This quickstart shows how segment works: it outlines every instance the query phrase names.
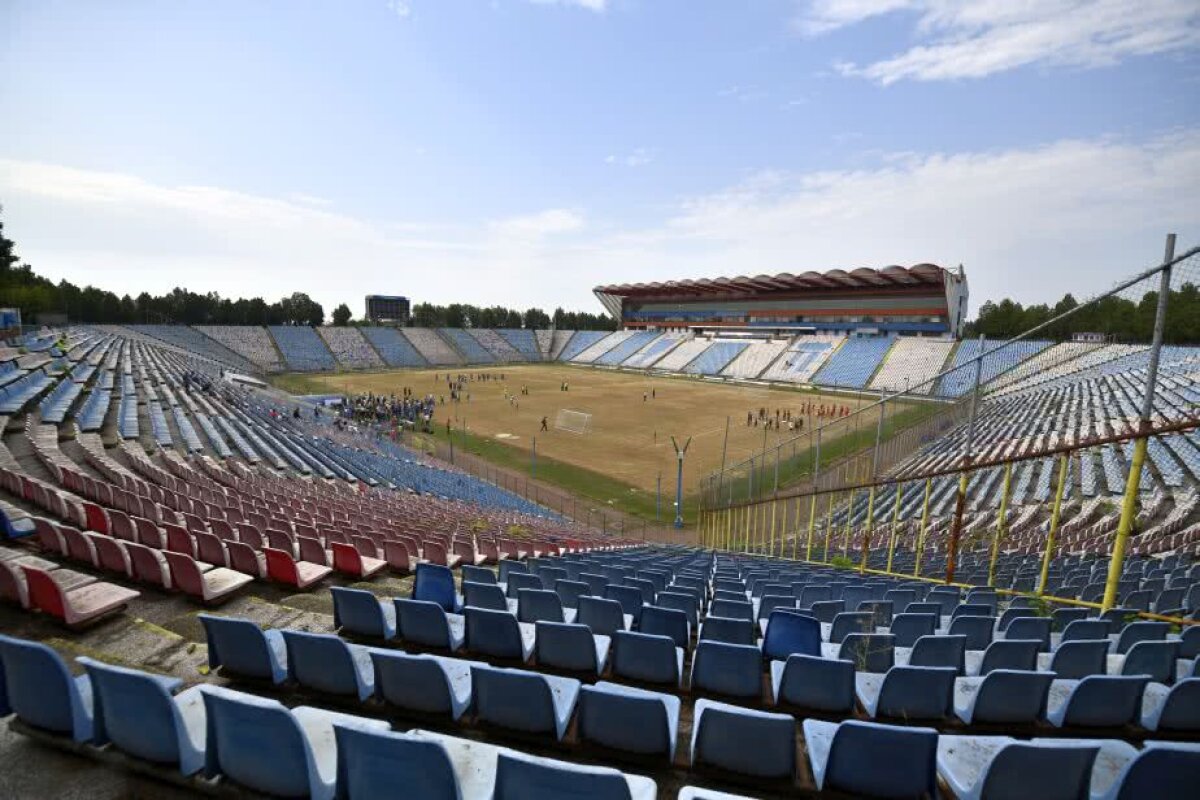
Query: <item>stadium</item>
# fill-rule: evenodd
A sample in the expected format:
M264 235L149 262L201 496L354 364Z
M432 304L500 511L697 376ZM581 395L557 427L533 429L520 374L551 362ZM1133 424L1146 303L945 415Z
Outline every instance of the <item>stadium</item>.
M623 0L497 0L487 3L42 3L14 0L3 11L9 116L0 143L0 798L419 800L902 800L1191 800L1200 785L1200 253L1195 234L1200 145L1193 65L1199 16L1177 0L1151 4L866 3L848 0L740 4Z

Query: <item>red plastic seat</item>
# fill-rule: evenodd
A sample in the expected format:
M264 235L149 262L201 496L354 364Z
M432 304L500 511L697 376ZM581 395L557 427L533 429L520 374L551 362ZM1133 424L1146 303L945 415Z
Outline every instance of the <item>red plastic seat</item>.
M317 583L329 575L333 570L329 567L302 561L296 562L288 552L271 548L265 548L263 552L266 558L268 578L274 581L294 586L299 589L304 589Z
M79 626L120 610L130 601L141 594L135 590L104 582L93 582L69 589L63 589L52 577L53 573L26 565L22 565L28 584L30 606L56 617L71 627Z

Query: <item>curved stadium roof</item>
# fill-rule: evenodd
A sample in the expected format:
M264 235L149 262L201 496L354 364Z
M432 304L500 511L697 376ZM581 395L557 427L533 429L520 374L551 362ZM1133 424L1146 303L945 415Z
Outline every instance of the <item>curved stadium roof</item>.
M808 271L799 274L785 273L727 278L670 281L599 286L594 289L595 293L619 297L737 295L752 295L783 291L859 289L922 285L943 286L945 270L935 264L921 263L910 267L890 266L879 269L860 268L848 272L837 268L823 273Z

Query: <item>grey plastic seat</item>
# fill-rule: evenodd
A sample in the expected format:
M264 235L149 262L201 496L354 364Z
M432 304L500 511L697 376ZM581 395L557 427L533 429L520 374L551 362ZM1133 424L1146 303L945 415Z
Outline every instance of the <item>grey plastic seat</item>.
M281 684L287 678L287 649L280 631L273 629L263 630L252 621L200 614L199 618L204 626L208 645L208 665L211 670L219 669L222 676L267 680L274 684Z
M471 704L471 667L484 665L479 662L458 658L448 658L426 654L409 654L393 650L373 649L370 653L375 675L375 696L392 706L410 712L448 717L457 721Z
M518 599L520 589L531 589L540 590L544 588L540 577L530 573L514 572L510 572L503 581L506 585L506 592L509 599Z
M851 661L799 654L792 654L784 661L773 660L770 665L773 696L775 704L828 713L848 713L853 710L855 699L855 664Z
M949 627L949 634L953 636L966 636L965 650L985 650L992 641L995 622L995 618L988 616L960 616L952 621Z
M330 589L334 607L334 627L340 631L376 639L389 640L396 636L395 606L389 601L381 601L371 591L335 586Z
M682 648L678 648L670 637L624 631L618 631L613 638L612 668L614 676L651 684L681 686L684 652Z
M461 800L462 795L458 781L446 750L440 743L426 740L417 735L387 731L371 731L335 724L333 728L337 754L337 798L362 798L372 800L389 796L392 787L403 785L407 795L432 800Z
M859 702L871 719L890 718L929 720L941 720L950 716L957 672L953 667L930 667L894 666L884 674L860 672L855 677L856 694Z
M905 665L918 666L945 666L954 667L962 675L965 671L966 636L936 635L921 637L908 652L902 651L896 655L898 662Z
M1035 797L1051 800L1074 800L1088 797L1093 766L1101 747L1081 742L1036 740L1032 742L1024 742L1005 736L972 736L942 735L937 743L937 770L958 800L980 800L984 798ZM1032 787L1032 776L1036 776L1036 791Z
M694 705L690 760L693 766L706 766L743 776L767 779L792 779L796 768L796 720L790 715L753 710L701 698Z
M1062 642L1052 654L1042 653L1038 654L1038 670L1054 672L1061 679L1079 679L1092 675L1102 675L1106 673L1106 661L1109 650L1109 643L1107 639L1087 639Z
M807 610L822 623L831 624L839 614L844 613L846 610L844 601L837 599L838 600L821 601L813 603Z
M1051 635L1051 620L1046 617L1023 617L1012 620L1008 628L1004 633L1004 638L1011 640L1036 640L1040 642L1039 651L1046 652L1050 651Z
M1001 632L1005 632L1012 621L1019 618L1030 617L1038 617L1037 612L1033 608L1010 605L1010 607L1000 614L997 624L997 631Z
M1149 681L1146 676L1122 676L1092 675L1079 680L1054 680L1051 686L1046 718L1054 727L1119 727L1139 722L1143 692Z
M1138 643L1160 641L1166 639L1170 627L1169 623L1152 621L1136 621L1128 624L1120 631L1112 651L1117 654L1125 654Z
M560 623L574 621L576 614L575 610L565 610L559 597L554 591L542 589L521 589L518 593L518 609L517 618L519 622L532 624L541 621Z
M368 648L360 645L349 644L336 635L284 629L282 633L287 648L288 676L299 685L318 692L355 697L360 702L374 694L374 673Z
M462 584L465 606L503 611L514 613L517 603L507 597L504 590L496 583L490 584L464 580Z
M680 700L676 695L656 692L607 682L599 682L593 685L582 687L579 698L577 724L581 740L609 749L647 756L662 756L669 763L673 758L676 748L680 708Z
M1179 648L1179 641L1157 640L1143 640L1136 643L1123 655L1108 655L1107 660L1107 674L1128 675L1148 675L1153 682L1169 684L1174 682L1176 671L1176 659Z
M538 621L535 625L536 642L535 646L537 665L573 672L582 672L597 675L602 674L607 665L612 638L601 634L593 635L589 627L581 624Z
M889 634L876 634L850 633L840 645L822 644L822 653L824 657L851 661L858 672L887 672L895 663L894 637Z
M465 621L462 615L448 613L435 602L396 598L393 602L396 614L398 636L401 640L427 647L456 651L462 647L465 634Z
M1058 642L1058 646L1069 641L1092 640L1103 640L1107 642L1110 625L1107 621L1092 619L1070 621L1064 628Z
M965 654L966 676L983 676L996 669L1006 669L1024 671L1035 671L1038 666L1038 656L1042 642L1035 640L999 639L993 641L982 654L972 651Z
M1179 742L1145 741L1142 751L1138 751L1126 743L1096 740L1102 747L1102 751L1111 761L1120 763L1120 768L1107 784L1098 785L1096 769L1093 774L1093 797L1097 800L1138 800L1149 797L1164 800L1185 800L1195 796L1197 783L1200 779L1200 744Z
M1160 683L1151 683L1147 685L1143 697L1141 723L1143 728L1153 731L1183 731L1194 733L1200 730L1200 677L1192 677L1180 681L1170 688Z
M564 609L568 609L577 610L579 598L589 593L590 589L586 583L579 581L561 579L556 581L553 588L555 592L559 597Z
M757 647L702 640L697 646L691 667L690 688L695 693L709 693L741 699L758 699L762 694L762 653Z
M955 683L954 700L955 714L966 724L983 723L1034 724L1045 717L1050 688L1055 677L1053 673L1002 669L995 669L980 677L961 678Z
M553 733L558 741L563 738L575 707L581 685L578 680L522 670L476 665L471 669L473 702L477 717L484 723L525 733Z
M840 644L850 633L873 633L875 629L875 620L872 612L844 612L837 615L831 623L827 641L831 644Z
M839 792L847 795L896 798L909 797L936 797L936 764L938 733L930 728L904 727L857 721L834 723L807 718L802 724L810 767L818 790Z

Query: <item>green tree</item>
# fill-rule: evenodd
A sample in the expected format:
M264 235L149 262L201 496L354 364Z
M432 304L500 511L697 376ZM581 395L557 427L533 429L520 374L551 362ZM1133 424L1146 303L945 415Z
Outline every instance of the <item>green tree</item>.
M352 312L346 304L342 303L335 308L332 314L333 325L341 327L346 326L350 321L352 316Z

